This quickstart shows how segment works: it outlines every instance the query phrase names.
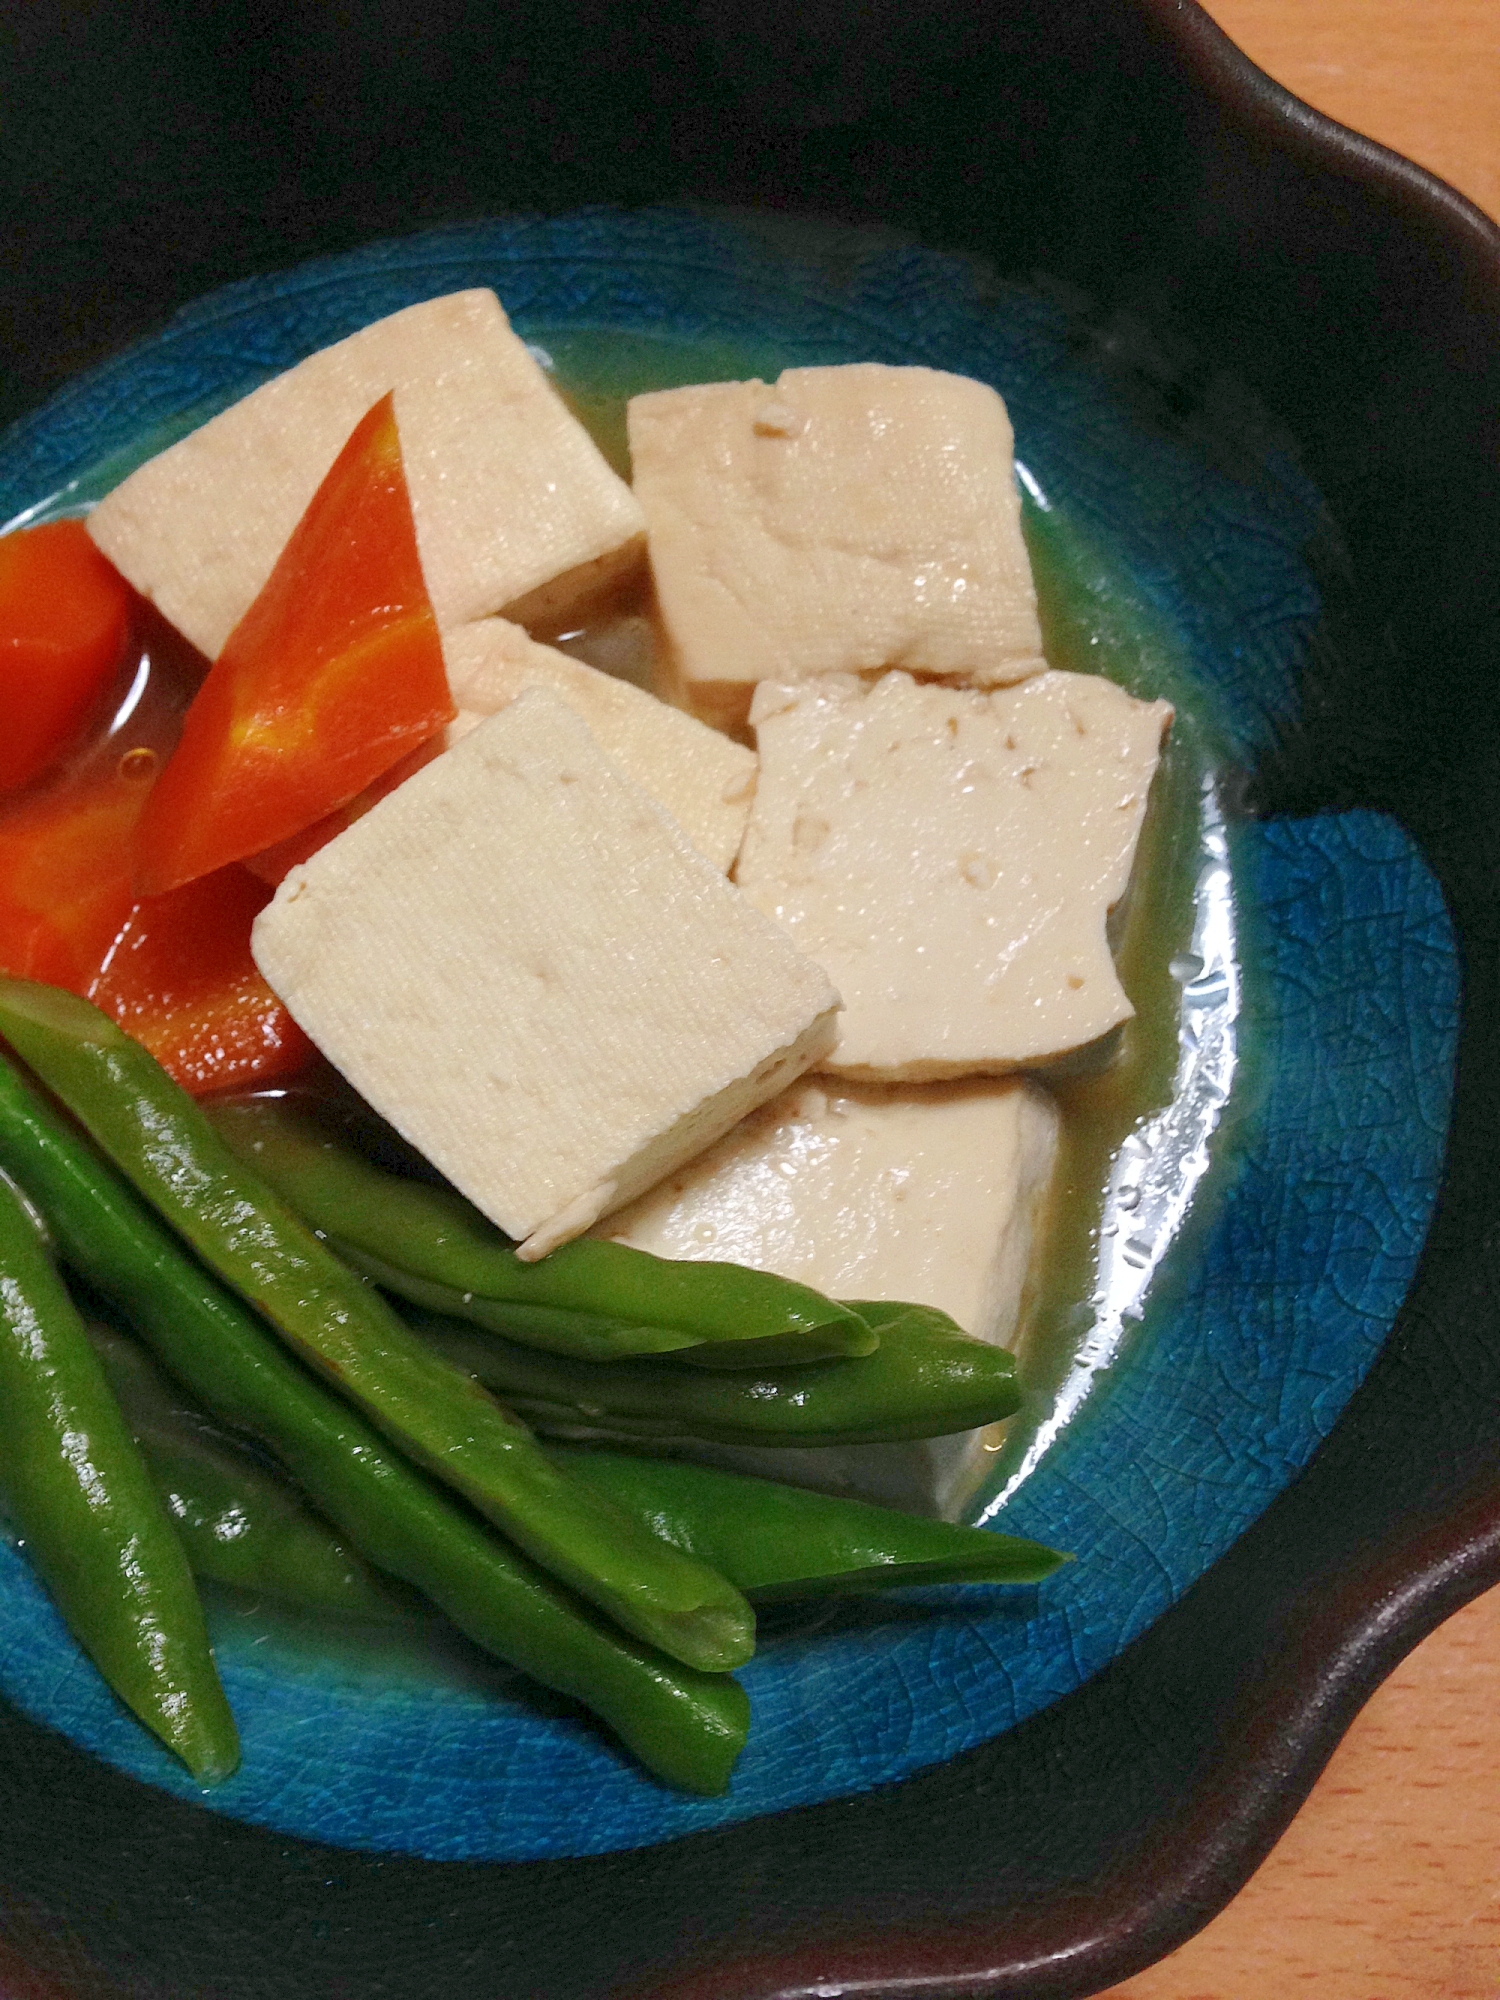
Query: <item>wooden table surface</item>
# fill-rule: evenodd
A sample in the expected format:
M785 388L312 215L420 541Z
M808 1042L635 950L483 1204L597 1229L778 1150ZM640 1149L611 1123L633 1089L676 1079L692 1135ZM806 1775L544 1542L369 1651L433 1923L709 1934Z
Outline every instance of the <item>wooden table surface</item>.
M1280 1844L1233 1903L1182 1949L1113 1990L1108 2000L1283 2000L1303 1992L1313 2000L1496 2000L1500 1993L1500 1589L1462 1610L1416 1649L1368 1703ZM1500 0L1204 0L1209 12L1252 59L1307 102L1426 166L1500 220Z
M1316 108L1404 154L1451 183L1494 218L1500 219L1500 4L1495 0L1202 0L1211 16L1258 65Z

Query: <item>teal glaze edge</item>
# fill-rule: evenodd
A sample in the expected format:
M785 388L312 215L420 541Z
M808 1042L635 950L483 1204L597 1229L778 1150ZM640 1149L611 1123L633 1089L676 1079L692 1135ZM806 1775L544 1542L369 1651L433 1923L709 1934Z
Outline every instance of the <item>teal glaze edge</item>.
M1080 1559L1036 1590L926 1593L920 1620L894 1609L842 1612L821 1632L769 1642L744 1673L756 1724L729 1797L720 1803L679 1799L637 1775L582 1720L538 1714L502 1687L380 1685L218 1633L226 1679L246 1745L243 1773L212 1794L201 1794L115 1705L74 1647L15 1551L0 1551L0 1684L21 1707L125 1770L224 1812L306 1838L448 1859L524 1860L637 1846L886 1783L984 1741L1081 1685L1177 1598L1306 1464L1375 1358L1414 1273L1441 1173L1455 1045L1458 960L1438 887L1403 831L1374 813L1239 827L1234 836L1236 876L1260 940L1254 1001L1266 1080L1237 1173L1192 1255L1157 1294L1124 1365L1011 1504L1002 1526L1070 1548Z
M1240 1173L1173 1289L1160 1289L1134 1353L1013 1504L1004 1525L1070 1545L1085 1559L1039 1590L994 1600L954 1594L931 1619L833 1623L818 1637L773 1641L746 1673L758 1723L729 1800L706 1805L669 1796L624 1765L586 1722L536 1710L495 1683L376 1686L219 1630L226 1677L247 1738L247 1770L209 1800L217 1809L310 1838L452 1858L527 1858L629 1847L883 1782L983 1740L1076 1686L1151 1622L1302 1467L1374 1357L1414 1269L1440 1171L1457 998L1452 942L1435 885L1403 834L1373 815L1238 831L1238 887L1265 914L1264 1027L1271 1083ZM157 339L79 383L0 442L0 513L11 514L188 406L209 407L377 314L464 284L496 284L523 330L605 328L766 344L767 365L841 359L924 361L986 376L1005 391L1038 492L1113 555L1187 661L1231 748L1251 756L1294 715L1293 676L1318 608L1300 553L1326 523L1292 468L1274 464L1239 482L1118 408L1059 307L1031 293L990 285L971 266L863 234L830 240L684 214L592 214L446 230L230 289L185 312ZM0 1684L25 1708L118 1765L184 1796L202 1796L108 1696L66 1637L15 1551L0 1550Z

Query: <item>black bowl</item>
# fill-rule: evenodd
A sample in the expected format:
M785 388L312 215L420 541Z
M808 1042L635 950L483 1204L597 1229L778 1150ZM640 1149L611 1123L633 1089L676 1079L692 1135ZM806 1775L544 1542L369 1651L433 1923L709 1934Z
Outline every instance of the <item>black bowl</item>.
M1274 814L1365 804L1397 815L1442 881L1463 944L1464 1019L1446 1186L1419 1277L1382 1357L1310 1468L1214 1569L1102 1676L1011 1734L896 1787L648 1851L503 1869L354 1855L285 1841L150 1793L9 1712L0 1714L0 1982L15 1993L416 1996L673 1996L1083 1994L1122 1978L1179 1942L1230 1896L1281 1831L1361 1700L1433 1623L1500 1575L1500 1349L1490 1280L1500 1222L1496 1127L1500 835L1500 233L1431 177L1308 111L1263 77L1185 0L919 0L790 8L712 0L641 14L587 0L488 11L463 0L342 9L304 4L63 8L9 5L3 417L219 282L423 223L488 212L690 199L881 222L1087 294L1099 339L1129 327L1132 386L1186 426L1232 391L1270 414L1331 506L1349 566L1303 680L1303 728L1253 775L1254 806Z

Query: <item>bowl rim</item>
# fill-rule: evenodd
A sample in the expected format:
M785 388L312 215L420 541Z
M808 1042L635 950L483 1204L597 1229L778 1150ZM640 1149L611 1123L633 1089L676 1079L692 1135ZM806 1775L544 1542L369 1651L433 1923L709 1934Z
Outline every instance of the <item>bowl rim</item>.
M893 2000L1071 2000L1108 1990L1163 1958L1210 1922L1256 1871L1300 1808L1343 1735L1376 1688L1435 1627L1500 1580L1500 1454L1436 1481L1402 1525L1347 1562L1298 1576L1284 1541L1296 1518L1316 1515L1320 1489L1346 1473L1380 1423L1380 1403L1411 1389L1419 1293L1440 1223L1436 1220L1420 1273L1382 1356L1311 1463L1214 1568L1095 1680L1010 1733L1016 1767L1039 1776L1061 1714L1082 1722L1087 1749L1103 1747L1084 1712L1130 1696L1137 1666L1152 1653L1169 1655L1160 1678L1179 1699L1191 1698L1185 1627L1231 1603L1238 1579L1272 1573L1276 1643L1213 1732L1212 1760L1200 1762L1175 1798L1144 1813L1134 1841L1093 1880L1039 1883L1040 1896L997 1899L983 1915L818 1948L765 1954L703 1972L619 1986L625 2000L818 2000L835 1993ZM1259 67L1196 0L1129 0L1130 7L1190 73L1204 97L1241 133L1269 139L1287 161L1366 185L1440 243L1492 322L1500 360L1500 224L1434 172L1311 106ZM1473 1029L1479 995L1471 966L1465 966L1465 1038Z
M1206 88L1226 110L1237 112L1246 128L1274 132L1282 138L1286 152L1315 164L1358 170L1402 194L1492 263L1492 281L1500 281L1500 223L1436 172L1307 103L1254 62L1198 0L1131 0L1131 4L1179 46Z
M1272 1571L1279 1589L1274 1647L1214 1732L1213 1752L1163 1810L1146 1813L1131 1848L1091 1882L1052 1882L1033 1900L998 1901L982 1918L911 1930L898 1939L820 1947L813 1977L806 1950L617 1989L624 2000L818 2000L829 1993L929 2000L1068 2000L1105 1991L1156 1963L1209 1923L1256 1871L1300 1808L1346 1730L1377 1687L1434 1628L1500 1580L1500 1454L1437 1481L1405 1523L1338 1570L1297 1577L1279 1542L1295 1517L1315 1514L1320 1489L1345 1470L1374 1430L1398 1369L1410 1377L1419 1274L1385 1351L1314 1459L1220 1562L1095 1680L1010 1734L1025 1770L1027 1737L1045 1757L1060 1713L1107 1707L1149 1653L1179 1654L1185 1626L1232 1601L1234 1579ZM1130 8L1186 67L1202 94L1241 133L1269 139L1289 162L1364 183L1442 245L1491 319L1500 360L1500 223L1436 173L1308 104L1258 66L1196 0L1129 0ZM1467 966L1463 1009L1468 1032L1478 1011L1473 967ZM1192 1663L1168 1657L1164 1678Z
M1128 1840L1096 1842L1097 1868L1085 1878L1012 1873L941 1916L893 1896L889 1920L785 1951L718 1957L712 1968L612 1982L609 1994L653 2000L806 2000L838 1993L947 2000L982 1994L1041 2000L1098 1992L1157 1960L1210 1920L1248 1878L1298 1809L1343 1732L1380 1680L1442 1619L1500 1579L1500 1463L1466 1461L1430 1483L1403 1522L1336 1564L1328 1554L1309 1572L1294 1548L1299 1524L1316 1519L1320 1492L1358 1475L1360 1453L1382 1437L1382 1413L1421 1392L1416 1333L1424 1308L1410 1299L1382 1357L1311 1465L1213 1569L1097 1679L999 1742L881 1791L756 1822L776 1845L824 1854L837 1842L872 1868L886 1867L925 1809L962 1794L995 1833L998 1789L1016 1777L1059 1813L1088 1811L1082 1792L1066 1800L1059 1737L1073 1736L1073 1771L1090 1777L1106 1759L1097 1717L1113 1703L1136 1701L1135 1739L1192 1697L1190 1627L1217 1616L1247 1584L1262 1598L1273 1645L1250 1649L1255 1672L1180 1751L1123 1788L1134 1815ZM1500 355L1500 227L1437 176L1308 106L1259 69L1194 0L1130 0L1127 8L1230 126L1266 138L1289 160L1383 193L1416 230L1437 239L1491 313ZM693 1895L723 1878L746 1826L649 1849L563 1863L482 1864L514 1878L517 1910L570 1879L575 1921L597 1896L617 1903L645 1889L674 1900L691 1950ZM373 1902L380 1897L381 1858L308 1849L308 1873L365 1878ZM53 1782L79 1756L65 1747L35 1751L35 1783ZM6 1936L0 1924L0 1972L24 1973ZM217 1846L209 1815L191 1815L205 1853ZM875 1822L900 1794L905 1818L882 1832ZM1466 1034L1485 994L1470 972ZM129 1815L126 1779L109 1789L117 1815ZM666 1888L656 1864L666 1854L680 1882ZM103 1992L89 1971L66 1991ZM466 1864L423 1864L456 1875Z

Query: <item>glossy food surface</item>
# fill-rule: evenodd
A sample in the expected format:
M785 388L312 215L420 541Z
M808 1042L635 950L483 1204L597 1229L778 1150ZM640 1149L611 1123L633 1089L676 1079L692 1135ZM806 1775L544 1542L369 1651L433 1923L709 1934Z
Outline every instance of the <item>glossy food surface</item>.
M1416 1286L1375 1368L1310 1470L1142 1641L1091 1684L1011 1734L903 1785L700 1840L597 1860L494 1869L330 1853L156 1794L7 1709L0 1861L7 1893L0 1961L11 1984L89 1995L205 1990L489 2000L498 1985L573 2000L637 1991L765 1996L852 1981L879 1993L1079 1995L1125 1976L1178 1940L1243 1879L1374 1682L1430 1621L1500 1574L1494 1299L1497 825L1486 791L1500 737L1492 551L1500 540L1500 247L1426 181L1293 105L1181 0L1012 4L869 10L518 8L501 36L491 11L459 2L434 14L387 6L314 32L305 9L273 3L247 36L241 17L210 9L198 34L174 11L28 9L16 44L12 138L4 162L14 256L0 306L8 363L0 395L15 414L211 285L447 217L613 201L705 200L878 220L1074 287L1076 346L1118 357L1117 384L1151 419L1238 450L1248 384L1279 417L1278 443L1321 487L1345 546L1321 545L1354 589L1342 618L1331 586L1305 675L1305 733L1256 788L1271 809L1386 808L1419 834L1465 942L1465 1028L1445 1194Z
M1164 1072L1171 1106L1197 1106L1180 1130L1166 1113L1123 1135L1097 1268L1106 1292L1057 1344L1068 1366L1036 1374L1035 1420L998 1467L1014 1490L999 1525L1077 1552L1079 1561L1001 1607L953 1598L936 1619L857 1621L772 1638L746 1672L757 1728L727 1802L701 1805L646 1789L569 1718L546 1716L470 1681L364 1672L360 1701L303 1646L225 1654L232 1695L248 1714L246 1774L225 1808L329 1840L448 1856L539 1856L613 1849L870 1786L982 1742L1088 1679L1174 1601L1306 1462L1376 1353L1414 1268L1439 1175L1455 1008L1454 958L1440 897L1414 849L1392 822L1368 812L1264 824L1226 813L1224 774L1266 752L1295 720L1297 672L1321 607L1301 549L1328 527L1315 491L1277 455L1218 458L1134 413L1075 340L1066 310L1033 290L976 286L965 264L855 237L812 262L734 225L671 214L591 215L549 223L493 224L386 248L199 306L162 338L145 400L130 359L80 385L55 415L16 436L6 467L7 512L60 489L85 496L90 467L164 435L183 410L226 399L301 353L415 297L490 282L563 373L608 393L694 378L718 342L722 373L851 358L925 362L995 382L1015 420L1034 558L1059 581L1049 595L1055 643L1107 661L1137 694L1171 698L1198 735L1197 769L1221 774L1197 802L1189 934L1171 972L1179 1045ZM12 1695L36 1708L66 1685L70 1730L115 1759L139 1755L51 1662L33 1667L35 1610L20 1583L5 1597L19 1621L0 1658ZM1213 1139L1236 1068L1224 1032L1239 1014L1242 1051L1226 1142ZM1174 1244L1193 1188L1202 1225Z

